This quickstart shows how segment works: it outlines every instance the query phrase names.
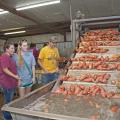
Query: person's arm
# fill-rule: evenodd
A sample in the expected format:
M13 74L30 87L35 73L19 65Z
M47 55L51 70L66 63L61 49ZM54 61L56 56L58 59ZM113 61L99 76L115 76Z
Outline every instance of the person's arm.
M34 84L35 82L35 66L32 66L32 71L33 77L32 80Z
M41 67L44 72L47 73L49 72L43 67L41 60L42 62L42 59L38 58L38 63Z
M36 63L35 58L32 54L32 73L33 77L32 80L34 84L35 82L35 67Z
M3 68L3 72L8 75L16 79L16 80L20 80L20 77L19 76L14 74L7 68Z
M57 53L56 59L59 60L60 59L60 55L58 49L56 47L56 55Z
M20 77L17 75L11 72L8 68L10 67L9 60L8 56L5 55L1 57L1 67L4 73L11 77L12 77L17 80L20 80Z
M56 58L57 66L59 66L59 63L60 57L58 49L56 47L56 56L57 54Z
M43 61L45 57L45 53L44 49L42 49L39 54L38 60L38 64L41 66L42 70L46 73L48 73L48 72L44 67L42 64L42 59Z

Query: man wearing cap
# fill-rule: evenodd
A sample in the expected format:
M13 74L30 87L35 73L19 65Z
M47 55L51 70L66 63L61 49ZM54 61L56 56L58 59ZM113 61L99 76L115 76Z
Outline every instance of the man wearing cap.
M59 74L58 71L58 66L59 54L58 50L55 46L55 45L52 40L50 40L47 45L48 46L43 47L40 52L39 54L38 61L39 65L41 66L42 70L41 80L43 84L44 85L54 80L58 79Z

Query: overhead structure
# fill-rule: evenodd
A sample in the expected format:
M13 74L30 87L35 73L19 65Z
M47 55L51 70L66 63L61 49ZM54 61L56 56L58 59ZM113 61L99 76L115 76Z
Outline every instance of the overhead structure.
M42 1L36 4L30 4L25 6L14 8L16 7L12 7L4 2L3 0L0 0L0 8L2 8L2 11L0 11L0 14L7 13L11 13L24 19L32 22L33 23L35 24L33 25L22 27L21 27L18 29L14 28L10 30L9 29L5 31L5 30L0 32L0 37L3 38L15 37L20 36L29 35L33 35L47 33L59 33L63 35L65 35L65 32L70 31L70 28L68 27L68 23L70 27L69 21L67 21L63 22L65 21L50 23L51 24L47 23L43 23L39 20L37 20L37 19L33 17L29 17L28 15L24 14L24 12L23 11L28 9L40 7L45 6L52 5L60 3L60 0L50 0ZM18 32L21 31L27 31L25 32ZM58 27L56 27L56 24L58 24ZM11 34L6 34L9 32ZM19 34L22 33L24 34Z
M0 0L0 27L0 38L7 38L5 39L16 37L32 35L50 33L59 33L65 35L66 32L70 32L70 21L76 18L76 17L80 19L89 18L93 18L109 16L119 16L120 14L120 10L119 6L120 4L120 0L102 0L99 2L95 0L88 1L88 0L39 0L12 0ZM5 32L16 32L20 31L23 30L27 32L19 34L4 35ZM92 23L88 26L93 26ZM55 26L57 22L58 26ZM76 16L76 12L77 14L79 16ZM63 23L65 24L63 26L62 22ZM71 24L72 26L72 21Z
M87 32L85 31L87 30L105 28L119 28L120 22L120 16L112 16L108 17L95 18L83 19L77 19L73 20L72 27L73 31L72 34L73 44L75 48L76 42L76 41L79 37L80 38L81 33Z

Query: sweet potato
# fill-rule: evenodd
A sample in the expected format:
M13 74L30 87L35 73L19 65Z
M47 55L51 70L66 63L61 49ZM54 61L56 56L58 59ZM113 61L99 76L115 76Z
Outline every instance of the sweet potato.
M118 112L119 108L117 105L114 105L110 107L110 109L113 113Z

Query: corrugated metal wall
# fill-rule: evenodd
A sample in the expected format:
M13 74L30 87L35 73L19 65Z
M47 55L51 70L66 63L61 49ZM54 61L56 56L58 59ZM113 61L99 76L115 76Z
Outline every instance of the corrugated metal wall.
M58 39L54 41L57 42L56 45L58 48L61 56L69 57L72 53L73 49L71 40L70 35L70 33L66 33L66 37L67 39L65 43L64 41L64 37L62 35L58 34L51 34L43 35L29 36L26 37L12 38L8 40L11 41L15 43L16 43L21 40L24 39L28 40L29 43L36 43L38 48L41 49L42 48L44 43L49 41L49 40L52 36L56 36L57 38Z
M56 43L56 45L59 50L61 56L69 57L71 54L73 50L72 46L72 42L63 42L59 43ZM38 48L40 48L40 50L43 46L43 44L37 44Z
M72 47L72 42L65 42L63 43L58 43L57 46L61 55L66 57L70 57L70 55L71 55L73 50Z
M0 40L0 53L3 52L3 48L4 46L5 40L1 39Z
M34 43L40 43L49 41L49 39L53 36L57 36L57 42L64 41L64 37L62 35L58 34L45 34L47 35L42 35L28 36L24 37L12 38L8 40L14 42L18 42L23 39L29 40L28 41L30 44L31 42Z

